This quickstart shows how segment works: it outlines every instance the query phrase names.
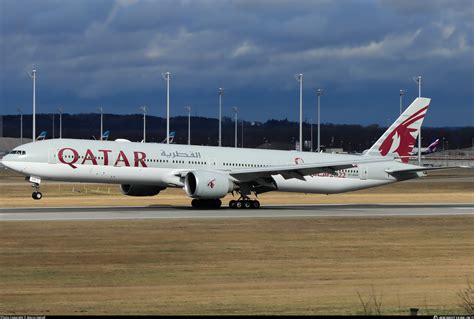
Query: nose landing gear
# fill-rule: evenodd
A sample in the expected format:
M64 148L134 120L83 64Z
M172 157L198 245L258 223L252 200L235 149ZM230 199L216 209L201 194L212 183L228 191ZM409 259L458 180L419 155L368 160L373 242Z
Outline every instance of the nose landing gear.
M39 200L42 198L42 194L43 193L39 192L39 189L40 185L37 183L33 183L32 188L33 186L34 190L32 194L32 198L35 200Z
M40 177L32 176L28 176L30 177L26 177L25 179L32 183L32 187L34 190L32 194L32 198L35 200L39 200L42 198L42 194L39 190L41 181L41 178Z
M40 200L42 197L42 193L40 192L36 192L36 191L32 193L32 198L35 200Z

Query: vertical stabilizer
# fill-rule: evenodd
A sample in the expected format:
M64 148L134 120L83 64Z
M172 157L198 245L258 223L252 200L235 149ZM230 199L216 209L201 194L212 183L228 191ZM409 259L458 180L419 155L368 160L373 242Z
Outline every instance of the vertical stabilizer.
M411 104L388 129L367 152L366 155L379 156L399 157L404 162L408 162L410 154L413 150L423 121L429 106L430 100L429 98L420 98L415 99Z

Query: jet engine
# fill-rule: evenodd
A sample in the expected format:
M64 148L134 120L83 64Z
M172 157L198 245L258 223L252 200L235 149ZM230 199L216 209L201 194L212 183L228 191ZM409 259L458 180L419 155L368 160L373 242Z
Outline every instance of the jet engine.
M207 199L215 199L224 197L228 193L235 189L235 184L230 180L228 175L217 172L211 171L191 171L186 174L185 181L185 187L186 194L190 197L194 198Z
M130 196L152 196L156 195L161 191L165 189L164 187L150 185L146 185L132 184L134 185L126 184L121 184L120 187L122 194Z

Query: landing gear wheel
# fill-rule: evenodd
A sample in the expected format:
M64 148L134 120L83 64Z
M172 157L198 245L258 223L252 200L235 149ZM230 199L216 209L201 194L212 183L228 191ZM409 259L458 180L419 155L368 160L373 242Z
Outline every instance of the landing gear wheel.
M193 199L191 203L192 207L194 208L198 208L201 206L199 205L200 203L198 199Z
M222 201L220 199L216 199L215 201L214 199L214 207L216 208L220 208L222 204Z
M32 198L35 200L40 200L42 198L42 194L43 193L39 192L36 191L32 193Z
M243 205L242 201L238 200L237 202L236 200L235 207L235 208L239 209L243 207Z
M229 207L234 209L235 207L236 209L236 201L235 200L231 200L229 203Z
M254 200L252 203L252 208L257 209L260 207L260 204L258 200Z
M245 209L251 208L252 206L252 202L250 200L246 200L243 205Z
M35 182L35 183L32 184L32 187L34 190L32 194L32 198L35 200L40 200L42 198L42 194L43 193L39 192L40 184Z

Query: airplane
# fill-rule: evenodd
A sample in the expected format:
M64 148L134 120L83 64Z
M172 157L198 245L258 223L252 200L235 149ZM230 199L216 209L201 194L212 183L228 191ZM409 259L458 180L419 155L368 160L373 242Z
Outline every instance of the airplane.
M168 187L183 189L186 195L192 199L191 204L194 208L219 208L222 204L221 199L229 193L238 194L239 198L228 203L231 208L260 208L260 202L250 196L272 191L332 194L369 188L426 176L426 171L447 168L418 166L407 163L430 103L430 98L416 98L411 104L364 155L322 153L225 147L130 142L126 141L97 141L74 139L52 139L20 145L3 157L2 163L5 167L25 175L34 188L32 199L41 200L40 184L43 180L119 184L122 194L130 196L155 196Z
M425 155L430 154L436 152L437 149L439 144L439 139L436 139L435 141L431 143L428 147L424 148L422 146L421 151L421 155ZM414 148L412 152L410 152L410 155L418 155L418 148Z

